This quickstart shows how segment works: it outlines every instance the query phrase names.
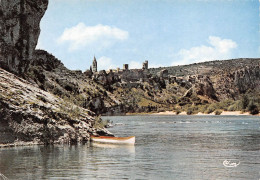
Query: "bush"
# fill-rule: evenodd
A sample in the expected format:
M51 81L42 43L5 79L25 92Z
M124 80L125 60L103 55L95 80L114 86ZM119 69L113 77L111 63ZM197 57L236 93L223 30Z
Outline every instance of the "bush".
M176 115L180 114L181 112L182 111L178 110L176 111Z
M184 110L186 111L187 115L190 115L198 113L198 111L199 107L197 106L193 106L195 105L191 106L187 106Z
M215 111L216 108L214 104L211 104L207 109L205 112L207 114L209 114Z
M204 113L205 113L205 112L209 106L208 104L200 106L199 107L199 112Z
M67 112L73 117L79 118L81 113L80 109L78 108L80 107L73 107L67 110Z
M215 115L222 115L220 114L224 111L218 109L218 110L215 111Z
M95 128L101 128L101 129L109 126L110 122L110 120L107 120L105 121L101 119L101 116L99 116L95 117L95 118L93 126Z
M247 95L243 95L242 100L241 98L242 109L246 109L249 104L249 100Z
M229 99L222 101L218 103L217 104L218 109L222 109L226 111L227 111L229 106L233 104L235 102L232 100Z
M228 107L228 111L241 111L242 109L242 102L240 101L235 101L233 104Z
M259 110L257 106L251 101L250 102L248 106L248 110L250 114L255 115L259 113Z
M194 113L192 108L188 108L186 113L188 114L186 115L192 115Z

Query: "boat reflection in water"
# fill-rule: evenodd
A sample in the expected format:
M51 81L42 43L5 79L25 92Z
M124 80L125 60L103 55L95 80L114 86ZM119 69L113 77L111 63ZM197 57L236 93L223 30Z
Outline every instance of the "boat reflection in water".
M135 146L126 144L114 144L104 143L92 142L91 141L90 146L99 148L108 149L123 149L130 153L135 153Z
M95 142L106 143L119 144L123 144L134 145L135 143L135 136L125 137L120 137L104 136L91 136L91 141Z

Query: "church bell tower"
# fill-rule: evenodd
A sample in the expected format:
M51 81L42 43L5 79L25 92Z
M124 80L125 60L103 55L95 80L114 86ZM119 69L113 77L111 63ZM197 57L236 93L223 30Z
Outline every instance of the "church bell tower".
M97 62L95 57L94 55L94 59L92 65L92 69L93 73L97 72Z

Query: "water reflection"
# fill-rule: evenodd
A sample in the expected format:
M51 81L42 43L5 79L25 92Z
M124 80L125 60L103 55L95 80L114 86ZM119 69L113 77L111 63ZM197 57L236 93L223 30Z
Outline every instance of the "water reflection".
M91 143L93 144L89 144L78 146L48 146L46 147L42 146L22 147L7 149L2 149L0 155L0 167L1 173L5 174L10 179L53 179L51 178L60 179L84 179L88 177L96 178L94 177L106 178L112 174L119 174L124 172L118 171L117 167L120 166L120 169L129 167L129 164L135 160L135 146L122 146Z
M42 146L20 147L0 149L0 172L10 179L184 179L227 179L231 180L244 179L260 179L259 171L260 167L260 122L258 117L214 117L180 116L176 117L166 116L154 117L144 116L138 117L109 117L109 119L116 123L123 123L125 126L114 126L111 130L117 136L123 136L136 135L136 146L109 144L90 143L82 145L64 146ZM225 167L222 163L226 160L232 160L234 159L240 162L239 166L232 168Z
M115 149L119 151L120 150L125 151L129 153L135 154L135 147L134 145L120 144L115 144L101 143L91 142L90 145L94 147L101 148Z

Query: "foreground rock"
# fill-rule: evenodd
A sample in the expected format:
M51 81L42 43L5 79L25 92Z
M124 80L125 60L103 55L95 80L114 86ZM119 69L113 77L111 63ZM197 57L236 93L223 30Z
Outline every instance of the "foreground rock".
M94 113L86 109L79 107L38 88L34 85L0 68L0 112L1 116L0 121L0 144L4 145L9 144L23 145L32 144L43 144L66 143L72 143L81 142L89 140L90 134L110 134L107 130L98 128L93 128L95 122Z

